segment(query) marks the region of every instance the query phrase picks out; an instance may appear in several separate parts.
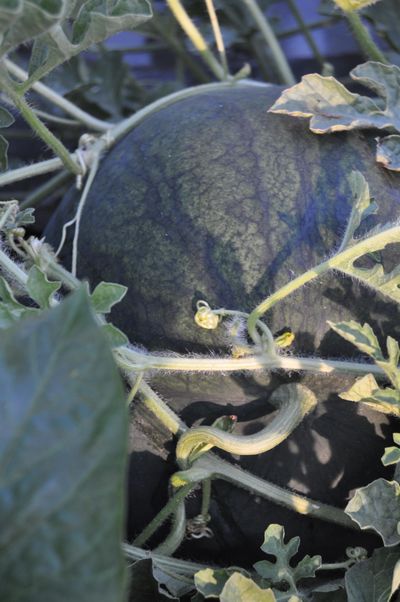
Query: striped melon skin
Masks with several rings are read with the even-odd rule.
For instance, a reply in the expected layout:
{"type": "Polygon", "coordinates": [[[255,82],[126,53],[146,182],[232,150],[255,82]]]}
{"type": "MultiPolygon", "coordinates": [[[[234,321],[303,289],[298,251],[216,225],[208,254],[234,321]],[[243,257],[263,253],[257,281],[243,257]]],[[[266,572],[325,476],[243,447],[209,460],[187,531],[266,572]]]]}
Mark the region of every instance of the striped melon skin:
{"type": "MultiPolygon", "coordinates": [[[[101,280],[119,282],[130,287],[126,299],[115,308],[111,318],[133,341],[153,350],[188,352],[225,351],[224,328],[213,331],[201,330],[193,320],[196,300],[205,298],[211,306],[250,311],[259,301],[289,280],[326,258],[339,243],[350,211],[351,197],[347,177],[354,168],[363,172],[380,207],[377,223],[397,219],[400,209],[399,178],[376,165],[371,140],[358,134],[312,135],[303,121],[266,112],[282,91],[275,86],[258,87],[242,86],[198,95],[155,112],[125,137],[105,158],[90,193],[82,216],[78,272],[94,285],[101,280]]],[[[349,378],[294,374],[289,376],[310,386],[321,400],[317,410],[277,449],[256,458],[243,458],[240,464],[263,477],[328,503],[344,506],[350,491],[383,473],[379,459],[390,429],[389,420],[340,400],[336,394],[352,382],[349,378]]],[[[285,299],[265,317],[274,333],[288,326],[297,334],[293,353],[335,357],[356,356],[353,349],[327,328],[326,320],[355,319],[372,323],[378,334],[398,335],[398,309],[382,297],[339,275],[330,274],[285,299]]],[[[352,546],[363,539],[336,527],[304,518],[259,500],[225,483],[217,483],[211,509],[216,537],[212,543],[196,543],[199,549],[225,551],[231,561],[249,560],[261,542],[263,529],[271,522],[285,524],[288,535],[301,535],[308,553],[326,552],[327,557],[343,553],[347,537],[352,546]]],[[[238,414],[240,424],[237,432],[252,433],[270,420],[272,408],[266,403],[267,391],[288,380],[288,375],[259,373],[250,375],[160,376],[152,382],[189,424],[206,417],[209,424],[218,414],[238,414]]],[[[166,477],[174,468],[164,447],[168,439],[139,408],[134,409],[132,476],[134,483],[132,530],[138,529],[162,504],[166,489],[166,477]]],[[[74,195],[68,196],[47,229],[48,241],[55,243],[74,206],[74,195]]],[[[67,266],[70,260],[68,248],[64,255],[67,266]]],[[[392,249],[384,260],[393,261],[392,249]]]]}

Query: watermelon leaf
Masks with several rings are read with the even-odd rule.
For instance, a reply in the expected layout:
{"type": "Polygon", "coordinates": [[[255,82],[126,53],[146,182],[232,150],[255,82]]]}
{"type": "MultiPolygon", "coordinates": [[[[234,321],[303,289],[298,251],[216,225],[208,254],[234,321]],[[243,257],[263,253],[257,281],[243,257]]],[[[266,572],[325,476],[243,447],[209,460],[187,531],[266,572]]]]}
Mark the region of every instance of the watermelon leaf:
{"type": "Polygon", "coordinates": [[[378,138],[377,144],[376,161],[392,171],[400,171],[400,136],[395,134],[379,138],[378,138]]]}
{"type": "Polygon", "coordinates": [[[351,321],[334,323],[330,321],[326,321],[332,329],[345,339],[353,344],[361,351],[368,354],[383,371],[391,382],[393,387],[380,388],[373,375],[368,374],[358,380],[346,391],[338,395],[343,399],[359,402],[364,402],[375,410],[400,416],[400,374],[399,361],[400,349],[397,341],[389,336],[386,342],[388,359],[384,358],[379,342],[370,325],[366,323],[362,325],[352,320],[351,321]]]}
{"type": "Polygon", "coordinates": [[[148,0],[85,0],[75,0],[71,2],[64,1],[64,17],[36,38],[33,48],[29,71],[30,75],[27,86],[41,78],[57,66],[88,48],[93,44],[101,42],[119,31],[129,31],[151,18],[152,14],[151,6],[148,0]],[[64,26],[68,22],[70,28],[64,26]],[[71,34],[67,34],[70,29],[71,34]]]}
{"type": "Polygon", "coordinates": [[[126,345],[130,342],[129,341],[128,337],[119,329],[112,324],[108,323],[101,327],[103,331],[106,335],[112,348],[126,345]]]}
{"type": "Polygon", "coordinates": [[[351,320],[346,322],[346,321],[334,323],[330,321],[327,322],[331,328],[346,340],[350,342],[354,345],[361,351],[368,354],[374,359],[379,361],[384,360],[383,354],[378,340],[371,327],[368,323],[360,324],[353,320],[351,320]]]}
{"type": "Polygon", "coordinates": [[[296,584],[298,580],[308,577],[314,577],[316,571],[321,564],[321,556],[315,556],[311,557],[307,555],[293,568],[290,564],[291,559],[298,552],[300,541],[300,537],[295,537],[289,540],[287,544],[284,543],[285,531],[281,525],[271,523],[264,533],[264,542],[261,548],[262,551],[275,557],[277,561],[271,562],[266,560],[260,561],[254,564],[254,568],[261,577],[268,580],[274,585],[286,583],[290,592],[297,593],[296,584]]]}
{"type": "Polygon", "coordinates": [[[400,132],[400,100],[396,91],[400,85],[400,68],[394,65],[386,65],[376,62],[370,61],[356,67],[350,72],[350,76],[360,84],[370,88],[384,101],[384,109],[380,100],[376,101],[369,97],[349,92],[342,84],[332,77],[324,77],[317,74],[310,74],[303,77],[300,83],[284,91],[280,97],[269,110],[274,113],[288,114],[293,116],[310,118],[310,130],[316,133],[325,133],[362,128],[393,129],[400,132]]]}
{"type": "Polygon", "coordinates": [[[109,313],[114,305],[120,302],[125,296],[127,291],[127,287],[119,284],[104,282],[100,282],[96,287],[91,295],[91,303],[95,312],[103,314],[109,313]]]}
{"type": "MultiPolygon", "coordinates": [[[[396,446],[387,447],[381,459],[384,466],[392,465],[400,463],[400,433],[393,433],[393,440],[396,446]]],[[[398,480],[396,473],[394,479],[398,480]]]]}
{"type": "Polygon", "coordinates": [[[17,322],[22,318],[37,313],[38,309],[27,307],[17,301],[11,288],[7,281],[0,275],[0,329],[8,328],[17,322]]]}
{"type": "Polygon", "coordinates": [[[371,558],[353,565],[345,574],[346,591],[348,598],[348,602],[388,602],[397,589],[398,583],[398,567],[395,575],[395,569],[398,565],[400,553],[398,549],[389,548],[381,548],[374,551],[371,558]]]}
{"type": "Polygon", "coordinates": [[[340,251],[355,243],[354,235],[363,220],[370,215],[377,213],[378,206],[376,202],[371,199],[369,190],[369,186],[363,175],[358,171],[353,171],[350,175],[349,180],[353,198],[352,206],[352,210],[341,245],[339,251],[340,251]]]}
{"type": "Polygon", "coordinates": [[[253,602],[275,602],[276,600],[274,593],[271,589],[261,589],[254,581],[238,572],[235,572],[227,581],[220,595],[220,602],[246,602],[250,600],[253,602]]]}
{"type": "Polygon", "coordinates": [[[346,391],[339,394],[339,397],[345,400],[357,402],[361,401],[374,410],[398,416],[400,416],[400,392],[394,389],[389,387],[381,389],[372,374],[368,374],[363,377],[356,380],[354,384],[346,391]]]}
{"type": "Polygon", "coordinates": [[[125,563],[121,547],[123,524],[123,489],[127,444],[127,419],[123,385],[106,342],[93,318],[86,293],[82,288],[55,308],[41,312],[37,317],[22,322],[2,333],[0,345],[1,400],[0,405],[0,599],[16,602],[83,600],[90,602],[122,602],[125,598],[125,563]]]}
{"type": "Polygon", "coordinates": [[[0,56],[4,56],[8,52],[20,44],[28,41],[47,30],[62,20],[65,10],[66,0],[43,0],[40,2],[35,2],[31,0],[0,0],[0,56]]]}
{"type": "Polygon", "coordinates": [[[396,446],[391,446],[386,448],[381,460],[384,466],[387,466],[399,463],[400,461],[400,448],[396,446]]]}
{"type": "Polygon", "coordinates": [[[41,309],[49,308],[51,300],[54,294],[61,286],[61,282],[50,282],[44,272],[35,265],[29,270],[27,285],[27,291],[32,299],[38,304],[41,309]]]}
{"type": "Polygon", "coordinates": [[[216,569],[206,568],[195,573],[194,578],[196,589],[206,598],[218,598],[222,591],[224,586],[232,574],[232,572],[227,569],[216,569]]]}
{"type": "Polygon", "coordinates": [[[363,529],[373,529],[381,536],[385,546],[393,546],[400,543],[400,534],[399,530],[400,518],[400,484],[396,481],[389,481],[381,478],[374,481],[365,487],[357,489],[353,497],[347,505],[344,511],[363,529]]]}
{"type": "MultiPolygon", "coordinates": [[[[320,134],[346,130],[370,128],[385,129],[400,133],[400,99],[397,91],[400,85],[400,68],[395,65],[386,65],[378,62],[370,61],[356,67],[349,74],[358,83],[370,88],[379,98],[375,99],[350,92],[333,77],[324,77],[317,74],[310,74],[303,77],[301,82],[285,91],[270,109],[271,112],[291,115],[297,117],[310,118],[310,130],[320,134]]],[[[383,139],[379,142],[376,159],[389,169],[400,170],[400,136],[389,136],[389,140],[383,139]]]]}
{"type": "Polygon", "coordinates": [[[25,88],[42,77],[58,65],[95,44],[122,30],[128,31],[152,17],[151,4],[146,0],[43,0],[36,2],[29,0],[0,0],[0,57],[10,52],[20,44],[34,40],[29,69],[30,76],[25,88]]]}

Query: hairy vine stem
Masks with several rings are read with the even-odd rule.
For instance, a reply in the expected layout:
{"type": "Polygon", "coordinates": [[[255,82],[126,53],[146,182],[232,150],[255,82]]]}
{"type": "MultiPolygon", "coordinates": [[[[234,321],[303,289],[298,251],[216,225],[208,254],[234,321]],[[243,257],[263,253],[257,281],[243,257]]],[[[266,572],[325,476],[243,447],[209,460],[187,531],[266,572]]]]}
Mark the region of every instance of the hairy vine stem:
{"type": "MultiPolygon", "coordinates": [[[[35,82],[30,86],[33,90],[54,104],[92,130],[104,132],[111,128],[112,124],[96,118],[85,111],[81,109],[46,85],[40,82],[35,82]]],[[[23,82],[28,81],[28,74],[21,68],[9,59],[5,59],[4,62],[8,72],[15,76],[23,82]]]]}
{"type": "Polygon", "coordinates": [[[248,321],[248,328],[249,334],[255,342],[258,340],[256,329],[256,323],[262,316],[278,302],[307,283],[319,277],[331,269],[341,270],[341,268],[344,264],[348,265],[357,258],[367,253],[382,249],[389,244],[398,242],[400,238],[400,226],[394,224],[394,226],[380,230],[377,234],[368,236],[360,240],[355,244],[342,250],[332,257],[302,274],[282,287],[259,304],[250,314],[248,321]]]}
{"type": "Polygon", "coordinates": [[[178,372],[223,372],[269,370],[303,371],[321,373],[346,373],[356,375],[363,375],[370,373],[379,378],[385,378],[383,370],[374,364],[363,362],[352,362],[343,360],[319,359],[315,358],[282,356],[271,358],[266,355],[257,355],[240,358],[224,357],[188,357],[173,355],[171,357],[144,352],[126,347],[120,347],[115,350],[115,354],[120,367],[129,372],[141,370],[154,370],[178,372]]]}
{"type": "MultiPolygon", "coordinates": [[[[134,560],[151,559],[155,565],[159,566],[163,569],[178,571],[183,574],[192,575],[198,571],[204,569],[205,565],[188,561],[173,558],[153,552],[147,551],[127,543],[123,543],[122,548],[127,558],[134,560]]],[[[207,568],[211,565],[207,564],[207,568]]]]}
{"type": "Polygon", "coordinates": [[[317,405],[317,400],[312,391],[300,384],[289,384],[278,387],[270,397],[270,401],[274,404],[279,403],[279,412],[269,425],[255,434],[246,436],[237,436],[217,428],[202,426],[190,429],[182,435],[177,444],[176,453],[178,464],[184,469],[189,467],[194,460],[214,446],[233,454],[242,455],[256,455],[271,450],[285,440],[300,423],[306,415],[312,411],[317,405]]]}
{"type": "Polygon", "coordinates": [[[167,503],[158,514],[133,541],[133,544],[140,547],[144,545],[164,522],[176,511],[178,506],[182,503],[187,495],[197,486],[197,482],[191,482],[181,487],[172,495],[167,503]]]}
{"type": "Polygon", "coordinates": [[[371,60],[380,62],[384,64],[388,64],[388,60],[375,43],[370,33],[363,23],[357,11],[354,10],[350,11],[343,11],[345,16],[349,23],[351,29],[365,57],[371,60]]]}
{"type": "Polygon", "coordinates": [[[82,174],[82,169],[72,156],[64,145],[47,127],[39,118],[31,108],[23,96],[16,91],[12,82],[7,77],[0,74],[0,84],[2,89],[19,111],[24,119],[38,135],[55,153],[59,157],[66,168],[76,175],[82,174]]]}
{"type": "Polygon", "coordinates": [[[253,18],[260,32],[268,46],[282,81],[284,84],[291,85],[295,84],[296,80],[288,62],[284,54],[273,30],[271,26],[255,0],[242,0],[243,3],[249,11],[253,18]]]}

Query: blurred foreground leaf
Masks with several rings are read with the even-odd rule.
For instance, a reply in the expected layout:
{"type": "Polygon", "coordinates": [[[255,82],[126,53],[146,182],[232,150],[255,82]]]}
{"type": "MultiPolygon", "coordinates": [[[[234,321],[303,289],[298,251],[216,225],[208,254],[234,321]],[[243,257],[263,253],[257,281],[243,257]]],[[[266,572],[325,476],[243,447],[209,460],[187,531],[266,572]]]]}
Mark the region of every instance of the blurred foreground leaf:
{"type": "Polygon", "coordinates": [[[2,332],[0,349],[0,600],[11,602],[54,602],[78,600],[90,602],[123,602],[125,590],[125,565],[120,545],[123,525],[123,491],[127,438],[127,418],[122,384],[104,336],[94,321],[85,291],[80,290],[54,309],[48,310],[37,317],[29,318],[2,332]]]}

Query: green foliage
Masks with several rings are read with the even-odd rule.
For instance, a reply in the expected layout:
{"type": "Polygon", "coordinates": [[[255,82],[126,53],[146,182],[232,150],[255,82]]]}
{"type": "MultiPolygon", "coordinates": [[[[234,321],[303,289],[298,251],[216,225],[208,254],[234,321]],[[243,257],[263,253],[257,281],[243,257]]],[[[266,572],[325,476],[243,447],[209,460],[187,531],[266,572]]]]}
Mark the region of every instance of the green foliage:
{"type": "Polygon", "coordinates": [[[254,581],[238,572],[235,572],[226,582],[220,595],[220,602],[246,602],[250,600],[253,602],[275,602],[276,599],[272,590],[270,589],[261,589],[254,581]]]}
{"type": "Polygon", "coordinates": [[[65,0],[43,0],[39,3],[28,0],[0,0],[0,58],[23,42],[35,39],[29,68],[30,82],[36,81],[55,67],[94,44],[106,39],[111,35],[122,30],[130,30],[151,17],[151,7],[148,0],[74,0],[70,3],[65,0]]]}
{"type": "Polygon", "coordinates": [[[366,323],[362,325],[354,321],[333,323],[328,321],[332,329],[345,339],[353,344],[361,351],[368,354],[381,369],[392,383],[393,387],[380,388],[373,375],[369,374],[355,381],[348,391],[341,393],[340,398],[357,402],[362,401],[380,411],[400,416],[400,390],[399,343],[388,335],[386,342],[388,356],[386,360],[378,340],[370,325],[366,323]]]}
{"type": "MultiPolygon", "coordinates": [[[[8,143],[6,139],[0,134],[0,170],[6,170],[8,166],[7,153],[8,147],[8,143]]],[[[13,124],[15,120],[12,114],[8,110],[1,106],[0,107],[0,129],[6,128],[13,124]]]]}
{"type": "Polygon", "coordinates": [[[194,576],[194,581],[197,591],[201,593],[206,598],[215,598],[219,596],[232,573],[232,571],[228,569],[215,569],[207,568],[197,572],[194,576]]]}
{"type": "Polygon", "coordinates": [[[125,469],[127,438],[127,420],[122,383],[103,337],[93,319],[85,291],[81,290],[56,308],[42,312],[40,316],[22,321],[2,334],[0,345],[0,371],[3,395],[0,407],[0,585],[1,599],[10,602],[24,602],[77,600],[111,602],[123,602],[125,568],[120,544],[123,522],[123,501],[122,488],[125,469]]]}
{"type": "MultiPolygon", "coordinates": [[[[386,65],[376,62],[368,62],[354,68],[349,75],[357,82],[369,88],[377,95],[378,99],[349,92],[340,82],[331,77],[323,77],[317,74],[310,74],[303,77],[302,82],[285,91],[271,108],[270,112],[286,114],[298,117],[310,118],[310,131],[320,134],[346,130],[370,128],[400,132],[400,108],[398,90],[400,83],[400,68],[394,65],[386,65]]],[[[400,171],[399,154],[400,136],[392,134],[388,140],[384,139],[380,141],[377,154],[377,160],[390,170],[400,171]]]]}
{"type": "Polygon", "coordinates": [[[315,556],[311,557],[307,555],[293,568],[290,564],[291,560],[298,551],[300,543],[300,537],[293,538],[286,544],[284,543],[285,531],[283,527],[276,524],[271,524],[266,530],[264,536],[264,542],[261,547],[262,551],[275,557],[277,561],[273,562],[265,560],[257,562],[254,566],[257,572],[263,579],[267,579],[272,584],[278,586],[284,584],[289,587],[289,591],[293,593],[298,593],[297,586],[297,582],[304,578],[315,576],[315,572],[321,564],[321,556],[315,556]]]}
{"type": "Polygon", "coordinates": [[[349,180],[353,196],[352,209],[351,213],[345,233],[343,237],[340,249],[344,249],[356,243],[355,234],[361,223],[364,220],[371,215],[377,213],[378,207],[377,203],[371,199],[368,183],[361,173],[357,171],[353,171],[349,176],[349,180]]]}
{"type": "Polygon", "coordinates": [[[21,318],[29,316],[37,312],[36,308],[27,307],[16,300],[13,292],[8,282],[0,275],[0,329],[4,329],[9,327],[18,322],[21,318]]]}
{"type": "Polygon", "coordinates": [[[351,517],[355,521],[359,524],[362,529],[372,529],[377,532],[381,536],[385,546],[392,546],[400,543],[400,484],[396,481],[388,481],[382,478],[374,481],[365,487],[357,489],[355,494],[348,504],[345,510],[351,517]]]}
{"type": "Polygon", "coordinates": [[[96,287],[91,295],[91,303],[93,308],[96,313],[106,314],[110,312],[113,306],[121,301],[124,297],[127,291],[127,287],[119,284],[103,282],[100,282],[96,287]]]}
{"type": "Polygon", "coordinates": [[[381,548],[374,551],[371,558],[356,564],[346,572],[345,578],[347,598],[348,602],[389,602],[396,591],[399,583],[398,572],[398,565],[400,554],[399,548],[381,548]]]}
{"type": "Polygon", "coordinates": [[[32,299],[38,304],[41,309],[49,308],[55,292],[58,291],[61,286],[61,282],[50,282],[45,273],[36,266],[33,266],[29,271],[27,283],[27,291],[32,299]]]}
{"type": "Polygon", "coordinates": [[[393,439],[397,446],[393,446],[385,448],[385,452],[382,458],[382,462],[384,466],[396,464],[400,462],[400,447],[396,447],[400,445],[400,433],[393,433],[393,439]]]}

